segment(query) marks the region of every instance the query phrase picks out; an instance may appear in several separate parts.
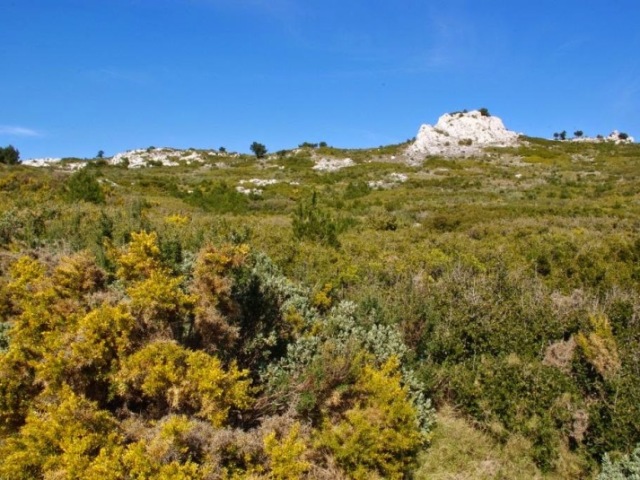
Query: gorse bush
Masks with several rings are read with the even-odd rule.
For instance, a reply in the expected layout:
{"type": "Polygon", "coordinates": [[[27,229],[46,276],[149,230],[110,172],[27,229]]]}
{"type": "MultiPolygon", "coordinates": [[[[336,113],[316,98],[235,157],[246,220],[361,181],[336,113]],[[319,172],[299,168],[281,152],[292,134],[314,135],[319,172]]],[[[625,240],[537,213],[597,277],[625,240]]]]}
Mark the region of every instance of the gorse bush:
{"type": "Polygon", "coordinates": [[[210,478],[299,478],[311,471],[328,472],[337,464],[345,474],[362,478],[368,471],[399,479],[413,464],[430,426],[429,405],[409,370],[400,368],[398,353],[404,352],[400,338],[392,329],[366,331],[350,318],[350,331],[357,332],[349,375],[340,374],[344,360],[326,356],[334,344],[337,351],[348,351],[347,331],[340,333],[336,344],[329,336],[337,317],[325,321],[306,292],[285,279],[265,256],[251,254],[247,245],[204,246],[183,277],[165,261],[155,232],[132,232],[130,242],[118,248],[108,241],[106,254],[114,266],[113,276],[102,270],[87,251],[47,262],[24,256],[12,264],[8,283],[0,285],[8,319],[0,351],[0,456],[5,460],[0,467],[0,478],[210,478]],[[317,423],[305,416],[272,401],[269,393],[287,388],[264,373],[270,371],[311,379],[319,367],[335,372],[336,377],[321,386],[307,385],[295,392],[302,397],[323,395],[323,404],[316,407],[317,423]],[[320,347],[310,357],[297,358],[289,349],[317,337],[320,347]],[[330,362],[320,366],[318,354],[330,362]]]}

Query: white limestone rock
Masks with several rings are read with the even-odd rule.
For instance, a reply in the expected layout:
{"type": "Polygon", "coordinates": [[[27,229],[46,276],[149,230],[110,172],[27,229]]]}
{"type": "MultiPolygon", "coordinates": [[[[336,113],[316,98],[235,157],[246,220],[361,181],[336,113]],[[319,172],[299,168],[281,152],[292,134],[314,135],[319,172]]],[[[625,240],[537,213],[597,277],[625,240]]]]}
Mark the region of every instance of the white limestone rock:
{"type": "Polygon", "coordinates": [[[634,137],[625,134],[621,139],[621,133],[617,130],[613,130],[609,135],[605,137],[601,135],[594,137],[583,136],[579,137],[575,137],[567,140],[572,142],[585,143],[594,143],[613,142],[616,144],[626,144],[635,143],[634,137]]]}
{"type": "Polygon", "coordinates": [[[275,179],[263,179],[251,178],[253,179],[245,180],[240,180],[238,184],[243,185],[246,183],[250,183],[259,187],[263,187],[276,184],[280,182],[279,181],[275,179]]]}
{"type": "Polygon", "coordinates": [[[219,156],[219,152],[211,150],[207,151],[183,150],[168,148],[149,148],[132,150],[117,154],[107,160],[109,164],[116,165],[127,164],[129,168],[141,168],[155,165],[170,166],[178,166],[182,161],[187,164],[198,163],[203,163],[207,160],[206,156],[219,156]]]}
{"type": "Polygon", "coordinates": [[[468,111],[442,115],[435,126],[429,125],[422,125],[413,144],[409,146],[406,152],[412,163],[418,163],[428,156],[437,156],[454,157],[474,155],[480,153],[484,147],[504,147],[517,145],[519,134],[506,129],[501,119],[495,116],[484,115],[478,110],[468,111]]]}
{"type": "Polygon", "coordinates": [[[39,168],[50,167],[54,167],[58,169],[65,170],[73,171],[82,169],[87,165],[87,161],[69,161],[62,163],[63,158],[37,158],[24,160],[22,164],[27,166],[39,168]]]}
{"type": "Polygon", "coordinates": [[[59,158],[46,157],[48,158],[39,158],[27,159],[21,162],[24,165],[34,167],[48,167],[58,163],[63,159],[59,158]]]}
{"type": "Polygon", "coordinates": [[[373,189],[389,189],[406,182],[408,180],[408,176],[405,174],[392,172],[383,179],[375,181],[369,181],[368,186],[373,189]]]}
{"type": "Polygon", "coordinates": [[[313,170],[333,172],[341,169],[355,165],[352,159],[348,158],[342,159],[332,159],[322,158],[315,162],[317,163],[313,166],[313,170]]]}
{"type": "Polygon", "coordinates": [[[616,130],[612,131],[609,136],[604,139],[607,141],[611,141],[616,143],[617,144],[623,144],[634,143],[634,138],[631,136],[626,135],[626,138],[620,138],[621,133],[616,130]]]}

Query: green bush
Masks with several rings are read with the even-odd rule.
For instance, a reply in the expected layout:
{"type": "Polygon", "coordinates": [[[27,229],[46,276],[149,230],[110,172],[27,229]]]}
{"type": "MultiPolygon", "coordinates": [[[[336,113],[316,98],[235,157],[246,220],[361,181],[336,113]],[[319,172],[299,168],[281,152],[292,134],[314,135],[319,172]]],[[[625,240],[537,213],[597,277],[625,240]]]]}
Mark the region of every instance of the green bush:
{"type": "Polygon", "coordinates": [[[547,471],[552,470],[558,457],[560,442],[569,440],[561,435],[561,431],[571,435],[575,416],[582,406],[578,391],[569,377],[554,368],[545,366],[536,361],[526,362],[514,355],[500,358],[482,358],[474,364],[469,363],[456,366],[450,372],[452,383],[450,392],[456,405],[464,405],[463,409],[492,430],[499,439],[506,440],[508,432],[519,432],[533,442],[533,457],[540,468],[547,471]]]}
{"type": "Polygon", "coordinates": [[[310,201],[301,200],[293,214],[292,223],[294,237],[298,239],[306,239],[316,241],[336,248],[340,246],[338,238],[338,227],[336,222],[327,211],[318,205],[317,194],[314,192],[310,201]]]}
{"type": "Polygon", "coordinates": [[[247,196],[237,191],[227,183],[223,181],[211,183],[204,182],[193,189],[192,193],[176,193],[176,195],[183,199],[186,203],[202,208],[204,210],[219,213],[242,213],[248,210],[249,200],[247,196]]]}
{"type": "Polygon", "coordinates": [[[72,202],[83,201],[98,204],[103,204],[105,201],[105,197],[99,182],[94,175],[85,169],[81,169],[71,175],[65,184],[65,191],[68,201],[72,202]]]}
{"type": "Polygon", "coordinates": [[[605,454],[602,465],[602,470],[597,480],[640,480],[640,446],[639,444],[631,454],[623,457],[616,461],[612,461],[609,455],[605,454]]]}
{"type": "Polygon", "coordinates": [[[262,144],[257,142],[253,142],[250,147],[250,149],[255,155],[258,159],[262,158],[266,155],[267,151],[267,148],[262,144]]]}
{"type": "Polygon", "coordinates": [[[0,164],[14,165],[20,163],[19,152],[16,148],[10,145],[4,148],[0,147],[0,164]]]}

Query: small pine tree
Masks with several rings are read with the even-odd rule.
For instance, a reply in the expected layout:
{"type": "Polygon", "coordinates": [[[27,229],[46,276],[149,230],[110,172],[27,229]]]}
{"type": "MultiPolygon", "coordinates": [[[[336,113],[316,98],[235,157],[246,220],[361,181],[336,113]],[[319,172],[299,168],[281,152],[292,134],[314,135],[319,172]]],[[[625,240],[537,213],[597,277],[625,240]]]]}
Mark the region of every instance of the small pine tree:
{"type": "Polygon", "coordinates": [[[574,136],[577,138],[581,138],[583,135],[584,134],[583,131],[579,130],[578,130],[574,132],[574,136]]]}

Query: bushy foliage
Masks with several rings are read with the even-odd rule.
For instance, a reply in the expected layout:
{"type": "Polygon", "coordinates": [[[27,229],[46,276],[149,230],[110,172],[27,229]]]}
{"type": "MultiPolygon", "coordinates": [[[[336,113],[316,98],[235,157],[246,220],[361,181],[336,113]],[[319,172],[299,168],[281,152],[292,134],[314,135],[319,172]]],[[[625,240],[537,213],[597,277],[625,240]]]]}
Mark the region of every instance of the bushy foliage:
{"type": "Polygon", "coordinates": [[[154,341],[125,359],[119,371],[115,376],[113,384],[118,395],[126,399],[138,408],[141,401],[146,411],[154,416],[161,417],[171,413],[187,413],[210,421],[213,426],[219,427],[225,422],[231,408],[244,409],[249,406],[250,398],[246,371],[239,371],[234,364],[225,371],[218,359],[203,352],[193,352],[185,349],[174,342],[166,341],[154,341]]]}
{"type": "Polygon", "coordinates": [[[293,215],[292,224],[294,236],[299,239],[306,239],[316,241],[334,247],[339,247],[340,243],[338,239],[338,229],[336,221],[332,218],[328,212],[319,205],[316,193],[314,192],[310,201],[300,201],[293,215]]]}
{"type": "Polygon", "coordinates": [[[9,282],[2,287],[8,299],[8,337],[0,354],[1,453],[6,461],[0,468],[0,478],[207,478],[214,473],[224,478],[299,478],[339,466],[346,474],[376,472],[397,478],[413,464],[419,447],[426,440],[430,423],[420,421],[429,406],[410,370],[400,368],[399,358],[405,351],[397,332],[390,328],[358,326],[352,307],[325,318],[307,291],[290,283],[265,256],[251,254],[246,245],[204,246],[184,276],[176,273],[163,261],[157,233],[133,232],[128,243],[118,247],[109,242],[106,252],[114,267],[112,276],[100,269],[87,251],[46,263],[24,255],[11,266],[9,282]],[[301,397],[323,396],[315,409],[301,402],[283,421],[284,404],[272,401],[271,392],[300,388],[300,383],[272,386],[267,372],[279,372],[293,380],[312,379],[319,368],[334,372],[334,380],[302,387],[301,397]],[[287,347],[305,343],[304,336],[319,346],[298,359],[287,347]],[[314,410],[317,423],[303,413],[314,410]],[[348,375],[339,373],[347,365],[348,375]],[[381,433],[385,441],[375,443],[381,433]]]}
{"type": "Polygon", "coordinates": [[[623,457],[616,461],[612,461],[609,455],[605,455],[602,464],[602,470],[598,477],[598,480],[640,480],[640,446],[637,446],[631,454],[623,457]]]}
{"type": "Polygon", "coordinates": [[[267,151],[267,148],[262,144],[257,142],[253,142],[250,147],[250,149],[255,155],[258,159],[262,158],[266,155],[267,151]]]}
{"type": "Polygon", "coordinates": [[[381,366],[380,370],[365,365],[350,394],[355,397],[355,405],[341,414],[339,423],[326,422],[317,440],[321,446],[330,450],[335,456],[338,463],[351,478],[358,479],[380,478],[402,479],[408,471],[423,440],[415,428],[416,412],[408,399],[407,387],[401,387],[398,358],[392,357],[381,366]]]}
{"type": "Polygon", "coordinates": [[[265,436],[264,441],[265,452],[269,459],[270,477],[276,480],[292,480],[303,478],[308,471],[311,465],[304,458],[308,450],[304,441],[300,436],[300,423],[295,423],[290,429],[286,436],[278,440],[275,430],[265,436]]]}
{"type": "Polygon", "coordinates": [[[65,184],[65,191],[67,199],[72,202],[83,201],[97,204],[101,204],[105,202],[105,196],[100,184],[94,175],[88,169],[84,168],[72,174],[65,184]]]}
{"type": "MultiPolygon", "coordinates": [[[[21,446],[20,431],[35,415],[48,418],[70,393],[112,417],[114,438],[81,456],[86,478],[166,477],[209,478],[267,478],[300,467],[277,446],[303,450],[304,475],[315,478],[345,478],[349,460],[338,463],[332,449],[318,446],[319,431],[347,423],[346,411],[364,406],[364,396],[356,387],[366,368],[379,372],[392,355],[400,360],[400,385],[416,413],[422,438],[431,439],[433,412],[427,397],[442,411],[453,405],[455,418],[469,429],[479,428],[496,450],[490,457],[468,454],[477,440],[457,445],[478,475],[535,478],[543,467],[551,478],[590,478],[605,453],[614,461],[640,441],[640,302],[637,297],[640,272],[638,145],[612,142],[556,142],[524,137],[517,148],[491,149],[486,157],[459,159],[429,158],[418,168],[398,162],[407,144],[354,151],[327,147],[287,154],[273,165],[237,155],[221,156],[206,164],[129,170],[100,164],[90,166],[106,197],[104,204],[63,199],[68,173],[62,169],[6,168],[0,179],[0,344],[0,444],[21,446]],[[129,360],[149,346],[178,346],[174,366],[187,377],[193,352],[215,371],[247,373],[238,383],[251,380],[246,407],[230,406],[220,426],[214,427],[201,403],[208,393],[176,382],[169,387],[182,394],[173,409],[168,395],[147,396],[135,376],[127,377],[122,394],[114,387],[118,374],[158,365],[129,360]],[[315,190],[318,209],[334,226],[341,248],[331,247],[320,235],[296,237],[292,225],[300,202],[308,210],[315,190]],[[355,166],[333,173],[313,171],[313,155],[354,159],[355,166]],[[240,194],[235,187],[250,178],[272,178],[278,181],[259,197],[240,194]],[[394,172],[407,175],[407,182],[374,191],[369,186],[394,172]],[[529,466],[513,476],[500,467],[515,455],[529,466]],[[249,241],[273,260],[241,244],[249,241]]],[[[455,476],[456,468],[445,461],[425,470],[437,477],[455,476]]],[[[433,451],[442,451],[454,440],[435,435],[433,451]]],[[[58,467],[47,475],[65,477],[58,467]]]]}
{"type": "Polygon", "coordinates": [[[241,213],[247,210],[249,202],[246,195],[240,193],[225,182],[216,182],[212,184],[204,184],[194,188],[193,191],[185,193],[177,193],[175,194],[189,204],[199,207],[206,211],[221,213],[241,213]]]}
{"type": "Polygon", "coordinates": [[[19,152],[16,148],[11,145],[5,147],[0,147],[0,164],[12,165],[19,164],[20,162],[19,152]]]}

